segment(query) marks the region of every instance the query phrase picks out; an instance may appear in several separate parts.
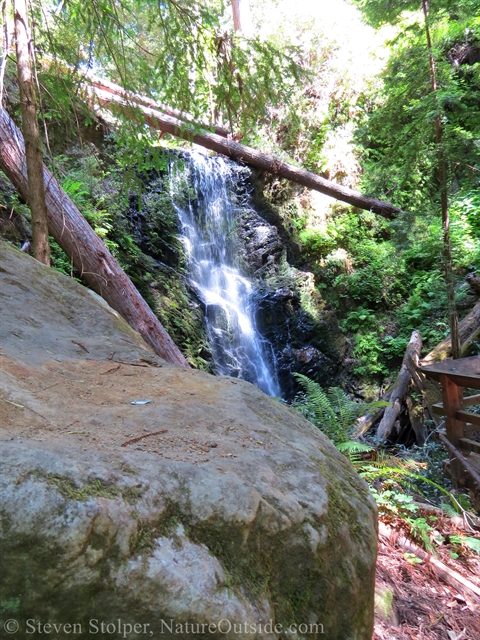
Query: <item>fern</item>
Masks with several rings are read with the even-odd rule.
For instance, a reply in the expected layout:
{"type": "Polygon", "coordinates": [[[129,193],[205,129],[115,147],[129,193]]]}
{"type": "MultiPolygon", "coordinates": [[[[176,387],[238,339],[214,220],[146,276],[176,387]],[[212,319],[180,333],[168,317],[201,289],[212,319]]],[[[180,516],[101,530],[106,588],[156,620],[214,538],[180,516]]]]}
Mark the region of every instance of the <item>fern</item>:
{"type": "Polygon", "coordinates": [[[337,449],[347,457],[348,457],[352,464],[357,465],[364,462],[361,454],[371,452],[376,450],[374,448],[368,445],[361,443],[357,441],[349,440],[350,441],[341,442],[336,445],[337,449]]]}
{"type": "Polygon", "coordinates": [[[349,441],[358,416],[364,411],[368,405],[358,403],[350,399],[342,389],[337,387],[330,387],[326,393],[318,383],[299,373],[293,373],[305,390],[304,397],[295,401],[294,406],[304,414],[308,419],[322,430],[336,445],[349,441]]]}

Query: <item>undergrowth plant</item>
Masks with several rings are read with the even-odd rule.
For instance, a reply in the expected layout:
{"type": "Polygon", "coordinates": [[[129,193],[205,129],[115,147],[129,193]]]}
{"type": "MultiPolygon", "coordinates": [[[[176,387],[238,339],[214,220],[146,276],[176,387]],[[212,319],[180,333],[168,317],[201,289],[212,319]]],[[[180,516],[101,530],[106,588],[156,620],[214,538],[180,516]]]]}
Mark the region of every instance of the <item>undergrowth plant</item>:
{"type": "Polygon", "coordinates": [[[357,419],[362,413],[366,413],[371,404],[359,403],[351,400],[345,392],[339,387],[331,387],[325,392],[319,384],[313,381],[306,376],[299,373],[293,374],[305,390],[303,394],[299,394],[293,405],[309,420],[330,438],[335,445],[339,445],[351,441],[351,435],[357,419]]]}
{"type": "MultiPolygon", "coordinates": [[[[325,391],[315,382],[303,375],[295,373],[305,391],[297,396],[293,406],[330,438],[340,452],[349,458],[361,477],[366,481],[377,503],[379,514],[387,520],[402,520],[409,530],[412,537],[422,544],[427,551],[434,551],[433,539],[438,545],[444,541],[434,534],[437,517],[433,515],[422,517],[421,508],[414,498],[439,505],[447,516],[462,515],[467,522],[473,518],[472,509],[468,496],[464,494],[454,494],[441,483],[445,479],[436,472],[438,453],[436,445],[426,445],[423,457],[431,463],[433,454],[433,465],[404,455],[403,450],[397,455],[375,450],[372,446],[354,440],[352,435],[359,416],[387,403],[359,403],[352,400],[341,388],[333,387],[325,391]],[[364,455],[369,452],[373,454],[369,460],[365,460],[364,455]]],[[[450,536],[451,542],[479,553],[480,541],[475,538],[460,536],[457,541],[450,536]]],[[[417,450],[412,453],[418,458],[421,453],[417,450]]]]}

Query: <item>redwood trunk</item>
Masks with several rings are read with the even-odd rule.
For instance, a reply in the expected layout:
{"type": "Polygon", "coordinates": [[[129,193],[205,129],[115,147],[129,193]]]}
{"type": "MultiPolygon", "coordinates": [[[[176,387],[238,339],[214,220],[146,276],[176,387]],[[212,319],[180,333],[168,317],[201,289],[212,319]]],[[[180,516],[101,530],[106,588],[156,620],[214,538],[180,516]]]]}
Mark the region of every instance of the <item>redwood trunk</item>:
{"type": "Polygon", "coordinates": [[[310,172],[286,163],[230,139],[226,139],[213,133],[207,132],[200,133],[186,123],[159,111],[139,104],[134,107],[121,97],[104,90],[94,88],[97,99],[100,104],[107,107],[113,111],[118,110],[132,118],[141,119],[153,128],[169,133],[241,162],[245,163],[283,178],[287,179],[364,210],[372,211],[388,219],[392,219],[402,210],[388,203],[365,196],[358,192],[330,181],[310,172]]]}
{"type": "Polygon", "coordinates": [[[234,32],[250,37],[252,34],[252,28],[250,12],[249,0],[231,0],[234,28],[234,32]]]}
{"type": "Polygon", "coordinates": [[[442,218],[443,238],[444,268],[448,299],[449,323],[451,333],[452,349],[452,355],[455,360],[461,357],[461,350],[458,323],[458,315],[456,307],[453,274],[453,267],[451,253],[450,225],[448,205],[447,184],[447,168],[443,150],[442,139],[443,133],[437,89],[436,69],[430,33],[428,15],[428,0],[422,0],[422,8],[424,15],[426,36],[429,55],[431,88],[436,100],[437,112],[435,119],[435,135],[437,151],[438,173],[440,188],[442,218]]]}
{"type": "MultiPolygon", "coordinates": [[[[133,328],[137,330],[158,355],[171,363],[188,366],[187,362],[159,321],[123,270],[47,168],[43,166],[43,177],[46,188],[46,202],[49,228],[56,241],[70,257],[86,283],[109,303],[133,328]]],[[[28,182],[25,161],[25,148],[21,133],[4,109],[0,108],[0,168],[9,178],[22,197],[26,199],[28,195],[28,182]]]]}
{"type": "Polygon", "coordinates": [[[24,139],[28,181],[28,191],[23,195],[31,211],[32,233],[32,250],[35,258],[46,265],[50,265],[50,252],[43,170],[43,158],[38,125],[36,93],[33,75],[26,0],[15,0],[15,26],[18,80],[22,115],[22,126],[24,139]]]}

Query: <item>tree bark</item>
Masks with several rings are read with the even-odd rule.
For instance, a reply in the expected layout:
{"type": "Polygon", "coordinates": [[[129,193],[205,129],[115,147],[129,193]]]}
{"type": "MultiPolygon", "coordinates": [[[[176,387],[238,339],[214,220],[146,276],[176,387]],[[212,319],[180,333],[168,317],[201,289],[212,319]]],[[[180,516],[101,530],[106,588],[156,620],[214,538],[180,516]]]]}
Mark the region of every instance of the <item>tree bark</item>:
{"type": "Polygon", "coordinates": [[[253,28],[252,27],[250,11],[249,0],[232,0],[231,4],[232,6],[232,10],[234,27],[234,31],[249,37],[252,35],[253,28]]]}
{"type": "Polygon", "coordinates": [[[142,105],[153,109],[175,118],[194,127],[212,131],[219,136],[226,138],[232,135],[228,129],[215,125],[211,126],[204,122],[199,121],[189,114],[180,111],[155,101],[145,96],[128,91],[116,84],[89,73],[86,78],[94,90],[101,90],[125,99],[128,102],[138,105],[142,105]]]}
{"type": "Polygon", "coordinates": [[[372,211],[388,219],[393,219],[401,210],[389,203],[365,196],[358,192],[325,179],[313,173],[283,162],[237,142],[206,131],[200,133],[186,123],[151,108],[138,104],[135,108],[122,97],[94,87],[96,97],[99,103],[114,112],[119,111],[134,119],[141,119],[153,128],[161,130],[226,156],[302,185],[336,199],[345,202],[361,209],[372,211]]]}
{"type": "Polygon", "coordinates": [[[422,0],[422,8],[424,15],[426,37],[429,54],[431,89],[435,97],[437,112],[435,119],[435,135],[437,151],[438,177],[440,186],[443,238],[444,270],[448,299],[449,324],[451,333],[452,355],[454,359],[460,358],[461,352],[458,324],[458,315],[456,307],[451,251],[450,228],[447,188],[447,169],[442,142],[443,133],[437,89],[437,84],[435,62],[430,34],[428,15],[428,0],[422,0]]]}
{"type": "Polygon", "coordinates": [[[427,430],[424,422],[420,419],[416,413],[413,401],[411,395],[408,395],[405,400],[407,408],[411,426],[415,432],[416,440],[416,444],[419,446],[423,446],[426,440],[427,434],[427,430]]]}
{"type": "MultiPolygon", "coordinates": [[[[46,202],[49,227],[54,238],[71,259],[86,283],[109,303],[145,340],[159,356],[172,363],[187,367],[187,362],[159,321],[123,270],[87,222],[47,168],[43,166],[43,177],[46,188],[46,202]]],[[[25,161],[25,148],[21,133],[4,109],[0,108],[0,168],[9,178],[22,197],[26,200],[28,193],[28,182],[25,161]]]]}
{"type": "Polygon", "coordinates": [[[31,44],[28,25],[27,0],[14,0],[14,15],[16,40],[17,68],[22,117],[22,126],[25,143],[27,172],[28,178],[28,191],[24,196],[31,211],[32,233],[32,250],[35,258],[46,265],[50,265],[50,252],[43,168],[43,159],[38,124],[36,91],[32,70],[33,66],[30,48],[31,44]]]}
{"type": "MultiPolygon", "coordinates": [[[[467,355],[472,343],[480,328],[480,301],[475,306],[463,320],[458,325],[461,347],[460,352],[462,358],[467,355]]],[[[421,362],[422,366],[426,366],[443,360],[451,356],[452,351],[451,344],[451,335],[436,346],[433,350],[424,357],[421,362]]]]}
{"type": "Polygon", "coordinates": [[[412,334],[404,356],[401,368],[390,395],[389,406],[386,407],[383,417],[377,429],[377,437],[382,440],[387,440],[391,434],[395,422],[399,415],[401,410],[402,402],[406,398],[409,386],[412,380],[411,374],[409,370],[409,361],[417,362],[420,354],[422,343],[420,334],[415,330],[412,334]]]}

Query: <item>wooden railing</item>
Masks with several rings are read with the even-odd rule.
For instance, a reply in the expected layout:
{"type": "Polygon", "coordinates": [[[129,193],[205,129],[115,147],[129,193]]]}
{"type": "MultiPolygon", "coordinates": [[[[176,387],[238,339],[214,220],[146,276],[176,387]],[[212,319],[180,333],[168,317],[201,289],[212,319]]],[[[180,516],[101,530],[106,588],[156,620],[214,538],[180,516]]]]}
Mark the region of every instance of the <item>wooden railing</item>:
{"type": "Polygon", "coordinates": [[[471,475],[480,488],[480,458],[472,457],[471,453],[480,455],[480,441],[468,437],[480,430],[480,415],[466,410],[467,407],[480,404],[480,393],[464,397],[464,389],[471,389],[480,390],[480,356],[447,361],[419,368],[425,375],[441,383],[442,391],[442,402],[433,405],[432,410],[435,415],[445,416],[446,435],[440,437],[451,453],[451,462],[456,464],[457,476],[461,467],[471,475]]]}

